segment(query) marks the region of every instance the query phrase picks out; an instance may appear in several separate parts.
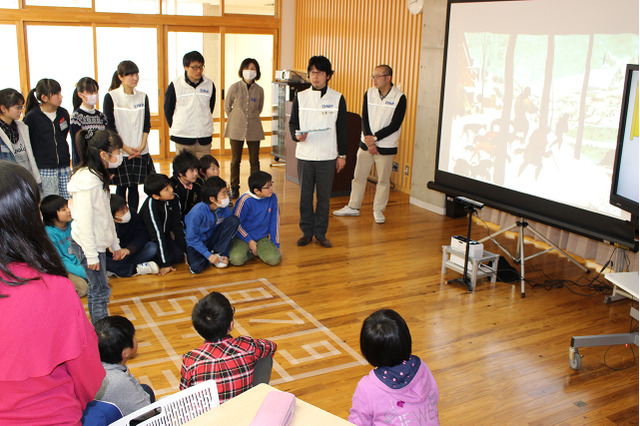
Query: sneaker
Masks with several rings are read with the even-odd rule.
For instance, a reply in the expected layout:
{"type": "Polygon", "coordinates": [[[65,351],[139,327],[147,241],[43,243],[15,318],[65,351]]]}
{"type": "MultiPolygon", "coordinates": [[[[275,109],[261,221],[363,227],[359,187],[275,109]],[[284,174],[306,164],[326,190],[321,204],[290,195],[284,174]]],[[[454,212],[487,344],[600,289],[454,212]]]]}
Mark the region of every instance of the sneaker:
{"type": "Polygon", "coordinates": [[[333,212],[333,215],[338,216],[359,216],[359,210],[357,209],[353,209],[347,205],[342,208],[333,212]]]}
{"type": "Polygon", "coordinates": [[[381,224],[385,223],[386,219],[382,212],[383,211],[374,211],[373,214],[374,219],[376,223],[381,224]]]}
{"type": "Polygon", "coordinates": [[[220,269],[228,267],[228,262],[226,262],[221,259],[222,255],[218,253],[212,253],[215,254],[217,257],[218,255],[218,261],[214,263],[213,262],[213,266],[220,269]]]}
{"type": "Polygon", "coordinates": [[[136,271],[137,275],[158,274],[159,272],[159,268],[158,266],[155,262],[151,261],[150,262],[146,262],[138,264],[136,267],[136,271]]]}

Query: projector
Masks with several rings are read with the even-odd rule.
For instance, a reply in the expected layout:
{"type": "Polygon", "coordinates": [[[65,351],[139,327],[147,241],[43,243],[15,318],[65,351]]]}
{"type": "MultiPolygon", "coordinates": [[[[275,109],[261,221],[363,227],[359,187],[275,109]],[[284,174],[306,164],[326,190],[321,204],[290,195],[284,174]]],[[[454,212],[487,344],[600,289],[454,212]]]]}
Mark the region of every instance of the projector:
{"type": "Polygon", "coordinates": [[[275,81],[296,82],[304,82],[306,73],[301,71],[289,70],[277,70],[275,73],[275,81]]]}
{"type": "MultiPolygon", "coordinates": [[[[464,259],[466,247],[467,238],[464,236],[457,235],[459,236],[451,236],[451,248],[461,254],[457,254],[452,251],[450,258],[451,261],[461,266],[464,266],[464,259]]],[[[471,240],[469,246],[469,258],[479,258],[483,256],[483,244],[473,240],[471,240]]]]}

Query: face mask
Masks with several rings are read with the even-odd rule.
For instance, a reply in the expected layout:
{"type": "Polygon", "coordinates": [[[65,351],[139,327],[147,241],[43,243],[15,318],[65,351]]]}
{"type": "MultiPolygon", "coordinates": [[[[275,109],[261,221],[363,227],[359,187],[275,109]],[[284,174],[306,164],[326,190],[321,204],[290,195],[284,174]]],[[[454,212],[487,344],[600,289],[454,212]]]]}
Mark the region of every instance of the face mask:
{"type": "Polygon", "coordinates": [[[254,70],[246,69],[242,71],[243,78],[247,81],[252,81],[256,78],[257,74],[258,73],[254,70]]]}
{"type": "Polygon", "coordinates": [[[98,94],[97,93],[95,94],[86,95],[85,98],[85,103],[90,106],[94,106],[97,104],[98,98],[98,94]]]}
{"type": "Polygon", "coordinates": [[[120,217],[118,223],[128,223],[131,219],[131,213],[130,211],[126,211],[128,212],[126,213],[120,217]]]}
{"type": "Polygon", "coordinates": [[[117,168],[121,165],[123,161],[123,156],[121,151],[117,156],[117,161],[114,163],[113,163],[109,161],[108,166],[109,169],[113,169],[117,168]]]}
{"type": "Polygon", "coordinates": [[[220,199],[221,203],[217,205],[221,208],[227,207],[229,204],[230,200],[229,198],[225,198],[221,200],[220,199]]]}

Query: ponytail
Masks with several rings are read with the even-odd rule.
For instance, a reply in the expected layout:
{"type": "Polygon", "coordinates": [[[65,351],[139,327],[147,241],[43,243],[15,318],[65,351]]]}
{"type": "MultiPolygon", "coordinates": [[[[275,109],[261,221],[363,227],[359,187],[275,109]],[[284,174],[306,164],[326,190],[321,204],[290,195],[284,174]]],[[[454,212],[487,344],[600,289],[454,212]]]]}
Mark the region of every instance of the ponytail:
{"type": "Polygon", "coordinates": [[[82,100],[79,96],[77,87],[76,87],[73,92],[72,97],[72,101],[73,109],[74,111],[78,109],[82,104],[82,100]]]}
{"type": "Polygon", "coordinates": [[[30,111],[37,106],[41,105],[40,104],[36,97],[36,90],[35,88],[30,90],[26,98],[24,115],[25,117],[28,113],[30,111]]]}
{"type": "Polygon", "coordinates": [[[118,71],[116,70],[113,75],[110,87],[109,86],[109,91],[115,90],[116,89],[120,87],[121,83],[121,81],[119,77],[118,71]]]}
{"type": "Polygon", "coordinates": [[[123,148],[123,142],[118,134],[110,130],[100,130],[96,131],[90,130],[81,130],[77,132],[75,142],[77,150],[80,154],[80,163],[76,166],[75,173],[82,168],[87,168],[93,173],[100,178],[103,183],[103,189],[108,192],[111,176],[100,155],[103,152],[111,153],[114,150],[123,148]]]}
{"type": "Polygon", "coordinates": [[[129,60],[124,61],[120,62],[112,78],[111,87],[110,85],[109,91],[115,90],[120,87],[121,83],[120,77],[123,77],[127,75],[135,74],[139,73],[139,68],[134,62],[129,60]]]}

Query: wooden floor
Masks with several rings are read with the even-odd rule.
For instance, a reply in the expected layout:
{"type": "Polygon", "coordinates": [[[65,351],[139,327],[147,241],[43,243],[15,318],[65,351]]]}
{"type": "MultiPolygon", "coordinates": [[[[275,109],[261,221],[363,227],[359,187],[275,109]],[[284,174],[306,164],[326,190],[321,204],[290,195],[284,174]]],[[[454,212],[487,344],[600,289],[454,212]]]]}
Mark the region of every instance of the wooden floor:
{"type": "MultiPolygon", "coordinates": [[[[442,217],[409,204],[409,196],[392,191],[384,225],[374,224],[371,211],[373,184],[368,188],[360,218],[330,218],[328,237],[335,246],[328,250],[315,243],[298,248],[298,186],[284,179],[284,167],[269,167],[270,157],[263,156],[262,169],[272,173],[282,212],[281,223],[282,264],[273,268],[257,261],[241,267],[230,267],[225,270],[210,269],[199,275],[191,275],[185,264],[165,277],[149,276],[110,280],[113,291],[110,313],[129,315],[137,326],[140,351],[130,364],[133,373],[162,395],[177,390],[181,354],[202,343],[189,324],[192,303],[213,289],[227,293],[236,306],[238,329],[257,337],[273,338],[279,345],[271,384],[340,417],[346,418],[357,381],[371,369],[359,355],[359,332],[363,320],[373,311],[383,307],[394,308],[406,319],[413,337],[413,352],[422,358],[432,370],[440,390],[439,414],[442,424],[639,424],[638,365],[619,371],[614,370],[634,363],[637,348],[612,347],[603,363],[606,348],[585,348],[580,371],[569,368],[570,337],[576,335],[626,332],[632,327],[629,315],[630,300],[605,305],[601,294],[587,297],[574,294],[566,288],[545,289],[526,286],[526,298],[520,298],[520,286],[480,280],[474,294],[457,285],[440,284],[441,246],[448,243],[451,236],[466,233],[466,220],[442,217]]],[[[543,282],[545,273],[555,279],[577,279],[584,275],[572,263],[553,254],[546,254],[527,263],[527,278],[543,282]]],[[[485,228],[474,224],[472,235],[476,240],[487,234],[485,228]]],[[[332,211],[345,205],[347,197],[332,198],[332,211]]],[[[228,159],[223,160],[222,177],[228,177],[228,159]]],[[[246,182],[248,164],[242,164],[242,182],[246,182]]],[[[516,244],[502,236],[501,241],[512,248],[516,244]]],[[[168,174],[168,164],[160,163],[160,170],[168,174]]],[[[491,243],[484,248],[497,252],[491,243]]]]}

